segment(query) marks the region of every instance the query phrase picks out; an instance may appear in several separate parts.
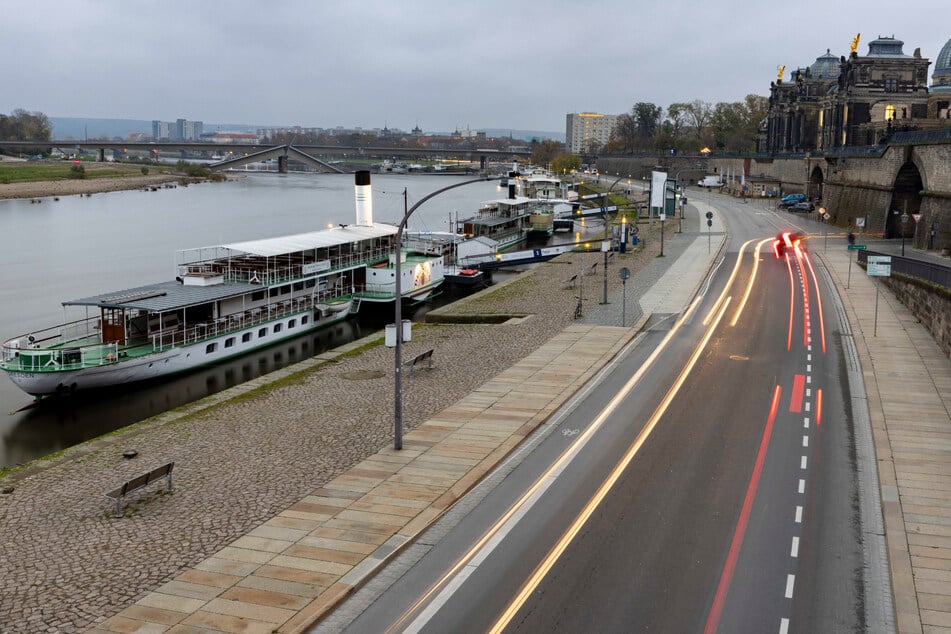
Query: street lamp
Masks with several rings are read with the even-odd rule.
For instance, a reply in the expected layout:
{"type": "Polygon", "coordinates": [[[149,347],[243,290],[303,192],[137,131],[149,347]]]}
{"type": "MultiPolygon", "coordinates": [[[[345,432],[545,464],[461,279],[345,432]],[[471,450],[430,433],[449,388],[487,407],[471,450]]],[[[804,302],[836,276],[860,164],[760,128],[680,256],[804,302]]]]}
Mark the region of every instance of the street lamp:
{"type": "Polygon", "coordinates": [[[604,213],[604,223],[605,227],[601,250],[604,252],[604,266],[603,299],[601,303],[605,305],[609,303],[607,298],[608,288],[608,261],[611,242],[611,236],[609,236],[608,206],[610,193],[613,189],[624,177],[618,174],[617,178],[604,194],[604,201],[603,205],[604,213]]]}
{"type": "Polygon", "coordinates": [[[901,232],[902,233],[901,252],[903,258],[905,254],[905,241],[906,227],[909,220],[909,216],[907,213],[907,204],[906,209],[902,214],[900,218],[902,227],[901,232]]]}
{"type": "MultiPolygon", "coordinates": [[[[424,203],[436,196],[452,189],[473,183],[499,180],[501,177],[479,177],[481,178],[463,181],[440,189],[428,194],[403,213],[405,214],[398,227],[395,242],[395,283],[394,322],[396,330],[395,351],[395,392],[394,415],[394,449],[398,450],[402,449],[402,432],[401,353],[402,331],[401,294],[401,245],[403,233],[408,223],[409,217],[424,203]]],[[[404,197],[404,210],[406,206],[406,201],[404,197]]]]}

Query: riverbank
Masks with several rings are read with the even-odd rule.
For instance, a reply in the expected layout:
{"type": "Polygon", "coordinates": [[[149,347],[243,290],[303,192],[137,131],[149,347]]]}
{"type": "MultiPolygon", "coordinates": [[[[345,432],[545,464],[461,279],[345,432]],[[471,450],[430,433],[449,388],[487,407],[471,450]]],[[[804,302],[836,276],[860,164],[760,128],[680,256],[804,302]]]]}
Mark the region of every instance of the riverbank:
{"type": "MultiPolygon", "coordinates": [[[[0,620],[15,633],[53,627],[60,632],[76,632],[102,621],[246,533],[392,441],[393,407],[393,355],[377,334],[330,353],[69,450],[52,459],[37,461],[0,479],[0,488],[13,487],[13,492],[0,496],[0,540],[7,552],[0,567],[0,620]],[[128,477],[170,460],[175,460],[175,493],[150,491],[126,501],[126,518],[112,518],[112,505],[101,496],[128,477]],[[139,457],[130,462],[121,455],[134,448],[139,457]]],[[[448,308],[458,314],[520,315],[504,324],[417,325],[404,353],[407,358],[432,347],[435,368],[404,377],[403,422],[408,431],[543,345],[572,322],[579,290],[566,282],[585,265],[580,254],[566,254],[448,308]]],[[[627,266],[635,276],[659,254],[659,240],[647,239],[648,248],[612,258],[611,289],[620,286],[616,267],[627,266]]],[[[601,254],[587,256],[590,263],[601,254]]]]}
{"type": "MultiPolygon", "coordinates": [[[[81,179],[61,178],[54,180],[12,180],[12,182],[0,182],[0,199],[37,199],[73,195],[83,195],[163,186],[169,183],[190,183],[203,181],[207,179],[191,177],[173,171],[167,167],[150,168],[151,174],[140,174],[137,167],[127,175],[111,175],[118,170],[114,164],[102,163],[83,164],[88,177],[81,179]],[[97,172],[108,172],[109,176],[97,176],[97,172]]],[[[5,161],[1,164],[6,168],[13,166],[28,169],[33,166],[49,164],[5,161]]],[[[67,166],[57,163],[65,172],[67,166]]]]}

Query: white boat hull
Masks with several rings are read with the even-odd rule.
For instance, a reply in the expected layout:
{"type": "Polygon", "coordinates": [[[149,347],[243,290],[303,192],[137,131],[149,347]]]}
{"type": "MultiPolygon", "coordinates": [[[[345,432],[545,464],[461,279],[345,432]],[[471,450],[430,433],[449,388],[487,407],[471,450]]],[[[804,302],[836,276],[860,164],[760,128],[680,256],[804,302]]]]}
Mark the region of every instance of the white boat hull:
{"type": "Polygon", "coordinates": [[[19,388],[34,396],[43,396],[119,385],[159,378],[213,364],[322,328],[346,318],[351,310],[349,301],[344,307],[338,306],[323,317],[310,310],[286,315],[281,318],[189,344],[100,366],[52,372],[7,372],[11,379],[19,388]],[[299,325],[306,314],[315,319],[305,326],[299,325]],[[260,332],[266,328],[268,335],[261,337],[260,332]],[[249,340],[243,341],[244,335],[250,335],[249,340]],[[293,320],[296,326],[288,327],[293,320]],[[280,331],[274,332],[279,323],[280,331]],[[225,345],[230,338],[231,344],[225,345]]]}

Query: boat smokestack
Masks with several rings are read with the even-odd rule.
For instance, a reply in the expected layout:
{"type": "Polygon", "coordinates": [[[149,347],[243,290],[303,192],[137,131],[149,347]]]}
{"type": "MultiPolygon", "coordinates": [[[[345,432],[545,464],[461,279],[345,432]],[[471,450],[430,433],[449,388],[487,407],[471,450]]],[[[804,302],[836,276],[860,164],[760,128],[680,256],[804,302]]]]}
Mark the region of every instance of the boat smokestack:
{"type": "Polygon", "coordinates": [[[370,172],[366,170],[355,171],[355,196],[356,218],[355,224],[358,226],[373,226],[372,205],[372,196],[370,184],[370,172]]]}

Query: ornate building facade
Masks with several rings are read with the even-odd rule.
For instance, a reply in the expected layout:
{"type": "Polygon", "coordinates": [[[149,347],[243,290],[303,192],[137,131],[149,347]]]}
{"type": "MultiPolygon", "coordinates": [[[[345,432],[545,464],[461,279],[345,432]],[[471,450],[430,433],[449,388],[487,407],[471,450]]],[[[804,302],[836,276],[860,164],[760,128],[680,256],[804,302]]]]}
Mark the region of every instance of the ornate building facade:
{"type": "MultiPolygon", "coordinates": [[[[951,95],[951,70],[939,76],[948,90],[945,100],[929,100],[928,75],[929,60],[922,57],[919,48],[911,56],[903,52],[904,42],[893,37],[881,37],[869,43],[867,55],[861,56],[857,53],[859,36],[855,37],[849,57],[835,58],[829,50],[810,66],[790,72],[788,84],[783,82],[782,73],[770,86],[769,111],[760,131],[759,152],[774,154],[823,151],[841,147],[875,145],[897,131],[924,129],[944,125],[937,115],[948,110],[948,99],[951,95]]],[[[951,58],[951,51],[946,44],[936,66],[936,87],[939,68],[947,68],[948,61],[942,66],[942,56],[951,58]]]]}

